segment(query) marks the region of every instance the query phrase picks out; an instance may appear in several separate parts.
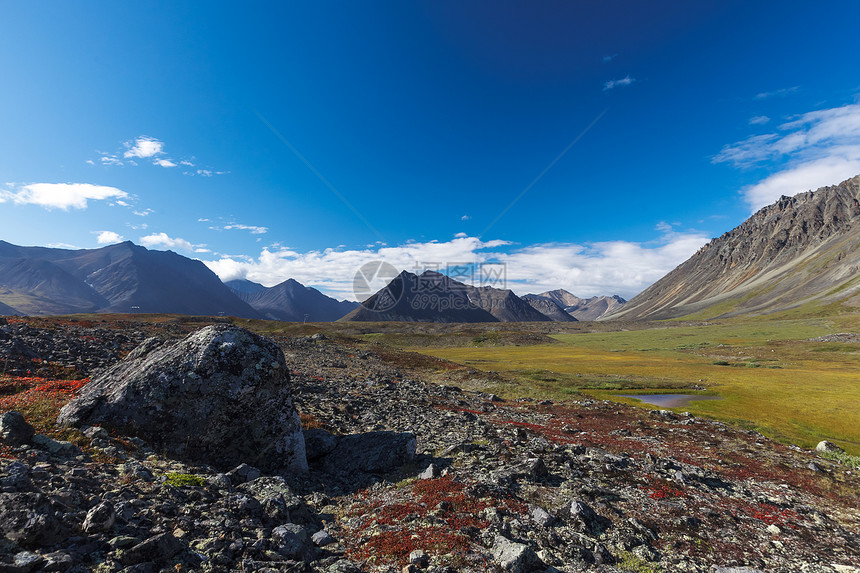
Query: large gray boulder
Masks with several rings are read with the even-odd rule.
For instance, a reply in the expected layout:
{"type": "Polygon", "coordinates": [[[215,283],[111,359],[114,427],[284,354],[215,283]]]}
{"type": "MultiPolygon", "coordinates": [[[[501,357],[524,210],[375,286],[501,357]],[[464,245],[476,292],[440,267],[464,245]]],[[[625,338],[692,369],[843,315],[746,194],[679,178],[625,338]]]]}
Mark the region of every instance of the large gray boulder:
{"type": "Polygon", "coordinates": [[[153,339],[145,341],[124,359],[89,382],[80,395],[61,410],[58,420],[59,425],[101,425],[139,435],[167,454],[228,469],[244,462],[268,472],[308,470],[300,421],[292,402],[288,370],[282,351],[274,342],[233,325],[213,325],[194,332],[179,342],[161,343],[153,339]]]}

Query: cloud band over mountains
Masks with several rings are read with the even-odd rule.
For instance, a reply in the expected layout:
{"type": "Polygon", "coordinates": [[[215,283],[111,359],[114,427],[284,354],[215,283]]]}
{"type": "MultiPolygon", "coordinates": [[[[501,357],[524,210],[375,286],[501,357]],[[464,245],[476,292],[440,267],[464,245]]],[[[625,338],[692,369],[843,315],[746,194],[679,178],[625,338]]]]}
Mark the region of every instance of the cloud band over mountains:
{"type": "Polygon", "coordinates": [[[518,247],[507,241],[483,241],[477,237],[459,236],[448,241],[413,242],[394,247],[383,246],[354,249],[331,248],[320,251],[301,252],[285,247],[266,247],[257,258],[225,255],[216,260],[204,261],[223,281],[244,278],[270,286],[291,278],[307,285],[312,285],[340,298],[353,299],[352,287],[354,274],[365,263],[380,259],[399,269],[417,273],[429,269],[444,272],[449,265],[491,263],[505,264],[507,287],[519,295],[563,288],[583,297],[616,294],[630,298],[661,277],[690,256],[709,239],[701,233],[678,233],[669,231],[654,243],[613,241],[582,244],[564,243],[544,244],[518,247]]]}

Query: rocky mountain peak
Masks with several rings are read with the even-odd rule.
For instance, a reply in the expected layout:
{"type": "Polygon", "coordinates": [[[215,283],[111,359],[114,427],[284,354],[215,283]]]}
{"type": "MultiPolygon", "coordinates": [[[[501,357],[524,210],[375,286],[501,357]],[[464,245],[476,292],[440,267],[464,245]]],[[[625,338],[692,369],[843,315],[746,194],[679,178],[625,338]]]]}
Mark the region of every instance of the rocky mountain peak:
{"type": "Polygon", "coordinates": [[[841,296],[856,294],[856,289],[847,288],[847,283],[855,277],[860,262],[860,175],[836,185],[781,198],[774,203],[759,210],[739,226],[706,244],[695,255],[636,297],[624,308],[613,314],[613,318],[636,319],[657,319],[678,317],[702,311],[712,304],[722,303],[723,315],[730,316],[751,312],[772,312],[800,305],[806,302],[832,300],[826,293],[843,285],[841,296]]]}

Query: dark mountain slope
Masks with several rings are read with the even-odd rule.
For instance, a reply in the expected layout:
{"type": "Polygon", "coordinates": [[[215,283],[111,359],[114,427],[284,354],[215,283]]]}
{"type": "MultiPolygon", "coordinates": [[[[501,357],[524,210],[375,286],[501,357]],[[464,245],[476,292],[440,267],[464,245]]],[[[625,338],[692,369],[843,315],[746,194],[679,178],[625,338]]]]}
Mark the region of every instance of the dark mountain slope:
{"type": "Polygon", "coordinates": [[[91,250],[71,250],[36,247],[21,247],[0,241],[0,257],[8,262],[0,280],[10,285],[8,293],[0,294],[0,301],[29,314],[53,314],[83,312],[128,312],[133,311],[198,315],[224,314],[258,319],[259,313],[238,298],[202,263],[169,251],[154,251],[127,242],[91,250]],[[25,263],[11,264],[12,257],[25,263]]]}
{"type": "Polygon", "coordinates": [[[464,285],[470,301],[487,311],[502,322],[541,322],[554,320],[533,307],[526,301],[515,295],[510,289],[497,289],[489,286],[479,287],[472,287],[464,285]]]}
{"type": "Polygon", "coordinates": [[[438,273],[427,271],[420,276],[403,271],[381,290],[369,298],[360,306],[341,319],[345,321],[391,321],[424,322],[497,322],[497,318],[471,301],[467,295],[465,285],[438,273]]]}
{"type": "Polygon", "coordinates": [[[244,279],[234,279],[236,280],[226,281],[225,284],[229,288],[241,299],[246,302],[255,294],[266,290],[267,287],[255,282],[244,279]]]}
{"type": "Polygon", "coordinates": [[[629,320],[674,318],[695,315],[700,318],[730,317],[745,314],[771,313],[804,305],[837,302],[860,305],[860,175],[836,185],[780,199],[775,203],[760,210],[738,227],[711,241],[692,257],[636,297],[608,318],[629,320]]]}
{"type": "Polygon", "coordinates": [[[344,316],[357,307],[357,303],[346,301],[339,301],[325,295],[313,288],[307,287],[292,279],[288,280],[269,288],[247,280],[231,281],[227,283],[236,295],[249,304],[268,319],[292,322],[326,322],[335,321],[344,316]]]}
{"type": "Polygon", "coordinates": [[[35,259],[0,257],[0,301],[24,314],[63,314],[85,312],[94,312],[108,303],[98,292],[84,282],[71,275],[55,264],[48,261],[35,259]]]}
{"type": "Polygon", "coordinates": [[[521,298],[536,310],[554,321],[563,322],[574,322],[578,320],[566,312],[564,308],[559,305],[556,301],[536,295],[528,294],[521,298]]]}

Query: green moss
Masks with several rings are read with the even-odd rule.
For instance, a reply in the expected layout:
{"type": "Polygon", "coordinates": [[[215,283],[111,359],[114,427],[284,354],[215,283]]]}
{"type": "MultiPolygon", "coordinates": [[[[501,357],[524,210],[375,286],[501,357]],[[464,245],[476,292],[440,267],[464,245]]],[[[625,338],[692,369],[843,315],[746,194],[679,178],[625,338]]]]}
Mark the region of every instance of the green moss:
{"type": "Polygon", "coordinates": [[[627,551],[619,551],[616,556],[618,560],[617,567],[623,571],[633,573],[662,573],[662,569],[659,565],[653,564],[627,551]]]}
{"type": "Polygon", "coordinates": [[[175,472],[171,472],[165,475],[167,479],[167,483],[175,487],[192,486],[201,486],[205,483],[205,479],[203,477],[191,474],[187,474],[175,472]]]}

